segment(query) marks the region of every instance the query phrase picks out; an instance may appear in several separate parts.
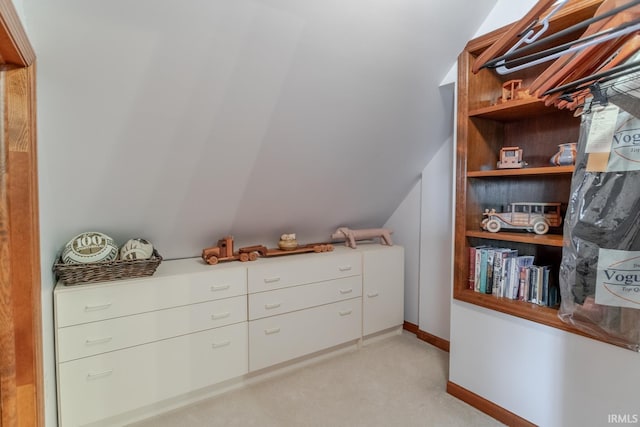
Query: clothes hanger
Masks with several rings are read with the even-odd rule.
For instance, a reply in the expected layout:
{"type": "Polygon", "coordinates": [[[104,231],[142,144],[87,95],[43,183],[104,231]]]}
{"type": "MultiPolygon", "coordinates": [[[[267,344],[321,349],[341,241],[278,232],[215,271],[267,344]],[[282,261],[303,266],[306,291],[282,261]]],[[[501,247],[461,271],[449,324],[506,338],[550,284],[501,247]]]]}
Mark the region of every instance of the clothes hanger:
{"type": "MultiPolygon", "coordinates": [[[[540,87],[553,76],[565,67],[568,62],[573,58],[574,54],[560,57],[550,66],[543,71],[534,81],[529,87],[529,92],[540,97],[540,87]]],[[[621,6],[618,0],[605,0],[595,12],[594,17],[611,16],[610,13],[614,10],[621,6]]],[[[583,35],[584,36],[588,37],[601,30],[605,23],[601,19],[588,25],[583,35]]]]}
{"type": "MultiPolygon", "coordinates": [[[[584,64],[589,62],[589,58],[596,55],[602,58],[605,52],[607,57],[614,51],[611,47],[618,43],[617,36],[631,34],[638,30],[640,19],[640,6],[636,5],[617,13],[607,20],[592,24],[585,33],[589,37],[620,26],[626,28],[621,33],[615,32],[609,34],[604,41],[587,46],[572,55],[557,61],[541,74],[529,87],[529,91],[539,97],[543,93],[556,86],[561,85],[563,81],[567,81],[572,73],[574,78],[578,78],[577,74],[583,73],[582,76],[592,73],[594,69],[585,69],[584,64]]],[[[608,8],[609,12],[620,9],[618,7],[612,8],[621,0],[614,0],[603,3],[601,7],[608,8]]]]}
{"type": "MultiPolygon", "coordinates": [[[[496,67],[495,71],[500,74],[507,74],[524,69],[553,60],[565,55],[576,53],[574,57],[569,60],[568,65],[573,61],[579,61],[585,56],[589,55],[602,44],[611,40],[615,40],[626,35],[640,30],[640,19],[624,23],[617,27],[606,29],[587,38],[582,38],[578,41],[574,41],[542,52],[526,56],[516,59],[502,62],[500,66],[496,67]]],[[[557,73],[553,76],[557,79],[562,77],[561,73],[557,73]]],[[[565,70],[569,70],[572,68],[565,65],[565,70]]]]}
{"type": "MultiPolygon", "coordinates": [[[[640,35],[636,34],[613,55],[598,71],[599,72],[607,71],[613,68],[623,64],[628,60],[636,53],[640,50],[640,35]]],[[[591,92],[587,87],[586,89],[580,89],[573,93],[565,93],[565,97],[567,94],[575,99],[571,102],[568,102],[567,108],[573,110],[583,103],[584,98],[591,92]],[[582,103],[580,100],[582,97],[582,103]]],[[[558,95],[556,94],[548,94],[549,97],[558,95]]],[[[596,83],[592,79],[591,84],[596,83]]]]}
{"type": "Polygon", "coordinates": [[[553,88],[543,94],[546,95],[558,92],[570,91],[574,91],[577,89],[584,89],[586,85],[593,81],[600,82],[610,81],[610,80],[619,78],[629,74],[637,72],[640,67],[640,60],[638,60],[616,66],[610,69],[575,81],[555,88],[553,88]]]}
{"type": "MultiPolygon", "coordinates": [[[[556,86],[563,85],[581,78],[592,75],[595,73],[605,71],[623,62],[630,56],[638,50],[637,41],[637,32],[635,33],[612,41],[602,46],[589,55],[584,55],[578,60],[576,56],[573,66],[566,65],[567,72],[564,78],[555,83],[556,86]]],[[[544,95],[544,101],[547,106],[554,104],[564,95],[560,92],[544,95]]]]}
{"type": "MultiPolygon", "coordinates": [[[[522,43],[528,37],[534,37],[537,39],[541,33],[532,36],[533,28],[538,22],[540,15],[545,12],[556,0],[539,0],[527,14],[523,18],[512,25],[499,39],[483,52],[479,55],[472,65],[472,72],[475,74],[490,60],[496,56],[502,54],[510,49],[515,40],[518,45],[522,43]]],[[[543,25],[545,32],[547,28],[543,25]]]]}
{"type": "MultiPolygon", "coordinates": [[[[584,35],[590,35],[602,28],[605,22],[618,13],[634,6],[640,4],[640,0],[633,0],[628,2],[625,0],[605,0],[600,6],[593,17],[582,21],[570,27],[550,35],[544,38],[517,49],[510,49],[510,52],[487,62],[482,67],[496,68],[503,62],[509,60],[521,59],[520,55],[533,50],[539,48],[541,44],[547,44],[558,39],[570,36],[581,29],[588,28],[584,35]]],[[[548,50],[550,54],[557,50],[557,46],[548,50]]],[[[575,40],[568,45],[580,42],[575,40]]]]}

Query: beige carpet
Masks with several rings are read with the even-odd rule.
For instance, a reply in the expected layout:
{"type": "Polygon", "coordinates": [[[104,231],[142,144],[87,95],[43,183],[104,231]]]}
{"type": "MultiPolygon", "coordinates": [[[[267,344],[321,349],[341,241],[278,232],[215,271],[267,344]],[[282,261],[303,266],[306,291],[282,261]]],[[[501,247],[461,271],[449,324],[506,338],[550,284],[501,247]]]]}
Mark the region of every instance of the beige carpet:
{"type": "Polygon", "coordinates": [[[390,426],[497,426],[501,424],[445,392],[448,368],[448,354],[418,339],[411,333],[403,333],[366,344],[362,348],[324,359],[312,364],[172,412],[136,423],[136,427],[254,426],[267,427],[281,427],[316,426],[321,427],[390,426]]]}

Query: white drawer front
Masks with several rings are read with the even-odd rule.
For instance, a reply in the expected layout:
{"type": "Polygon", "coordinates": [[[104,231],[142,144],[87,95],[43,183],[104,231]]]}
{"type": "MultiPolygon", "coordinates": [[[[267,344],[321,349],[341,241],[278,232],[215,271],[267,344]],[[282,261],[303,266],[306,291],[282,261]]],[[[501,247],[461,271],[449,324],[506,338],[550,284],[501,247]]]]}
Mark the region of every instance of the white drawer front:
{"type": "Polygon", "coordinates": [[[250,355],[249,366],[251,372],[257,370],[356,339],[361,338],[361,297],[285,314],[261,319],[249,322],[249,337],[250,355]]]}
{"type": "Polygon", "coordinates": [[[247,308],[246,295],[225,299],[212,301],[112,319],[61,328],[57,330],[58,363],[89,356],[186,334],[245,321],[247,320],[247,308]]]}
{"type": "Polygon", "coordinates": [[[250,293],[266,291],[295,285],[311,283],[361,274],[361,253],[354,252],[345,254],[322,253],[296,257],[292,260],[253,265],[248,266],[248,289],[250,293]]]}
{"type": "Polygon", "coordinates": [[[57,328],[156,310],[246,294],[246,270],[242,267],[235,269],[214,270],[195,273],[108,283],[101,286],[91,286],[83,289],[81,284],[54,294],[57,328]]]}
{"type": "Polygon", "coordinates": [[[252,320],[325,304],[361,296],[362,290],[362,276],[352,276],[344,278],[305,285],[295,286],[276,290],[249,294],[249,319],[252,320]]]}
{"type": "Polygon", "coordinates": [[[247,323],[242,323],[219,328],[91,357],[59,364],[59,399],[60,417],[63,426],[76,426],[96,421],[174,396],[245,374],[247,370],[247,323]]]}
{"type": "Polygon", "coordinates": [[[389,328],[402,325],[404,321],[404,249],[398,245],[381,249],[364,252],[363,291],[363,332],[364,336],[389,328]]]}

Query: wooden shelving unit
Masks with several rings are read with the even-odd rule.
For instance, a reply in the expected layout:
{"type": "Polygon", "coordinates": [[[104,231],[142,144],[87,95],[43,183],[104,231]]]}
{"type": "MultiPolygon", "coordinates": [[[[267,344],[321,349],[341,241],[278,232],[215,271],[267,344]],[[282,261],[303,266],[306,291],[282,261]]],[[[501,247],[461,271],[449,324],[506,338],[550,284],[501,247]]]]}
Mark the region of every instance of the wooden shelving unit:
{"type": "MultiPolygon", "coordinates": [[[[572,112],[551,107],[532,97],[498,103],[504,82],[515,79],[522,80],[522,88],[527,88],[550,62],[507,75],[500,75],[486,68],[474,75],[470,70],[476,57],[500,37],[504,28],[470,41],[458,59],[458,79],[455,254],[454,299],[583,335],[587,335],[558,319],[556,309],[475,292],[468,288],[469,262],[469,247],[481,245],[517,249],[520,254],[534,255],[538,265],[552,265],[557,272],[561,259],[563,242],[562,227],[552,229],[549,234],[541,235],[524,232],[504,232],[491,233],[480,229],[484,209],[501,209],[514,202],[560,202],[565,206],[569,199],[573,166],[551,166],[549,161],[559,144],[578,141],[580,121],[572,112]],[[501,147],[517,146],[523,149],[523,156],[528,165],[522,169],[497,169],[496,165],[501,147]]],[[[602,1],[582,1],[566,8],[565,12],[555,17],[552,23],[557,28],[566,28],[593,14],[602,1]]]]}
{"type": "Polygon", "coordinates": [[[501,169],[477,171],[471,171],[467,173],[467,178],[477,178],[500,177],[513,177],[533,175],[565,175],[563,174],[571,175],[573,172],[573,166],[558,166],[556,167],[536,167],[520,169],[501,169]]]}

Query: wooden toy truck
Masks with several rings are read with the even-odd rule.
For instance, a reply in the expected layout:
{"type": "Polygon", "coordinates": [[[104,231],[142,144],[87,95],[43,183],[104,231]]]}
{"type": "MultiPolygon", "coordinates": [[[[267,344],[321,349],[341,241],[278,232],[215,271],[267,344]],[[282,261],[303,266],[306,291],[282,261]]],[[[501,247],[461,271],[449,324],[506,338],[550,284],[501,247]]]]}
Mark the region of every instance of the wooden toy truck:
{"type": "Polygon", "coordinates": [[[238,260],[242,262],[257,260],[258,256],[269,257],[314,252],[318,253],[323,252],[333,251],[333,245],[328,243],[315,243],[299,246],[295,249],[287,250],[276,248],[269,249],[263,245],[257,245],[240,248],[234,254],[234,244],[232,236],[227,236],[218,241],[217,246],[203,249],[202,254],[202,259],[210,265],[214,265],[221,261],[231,261],[238,260]]]}

